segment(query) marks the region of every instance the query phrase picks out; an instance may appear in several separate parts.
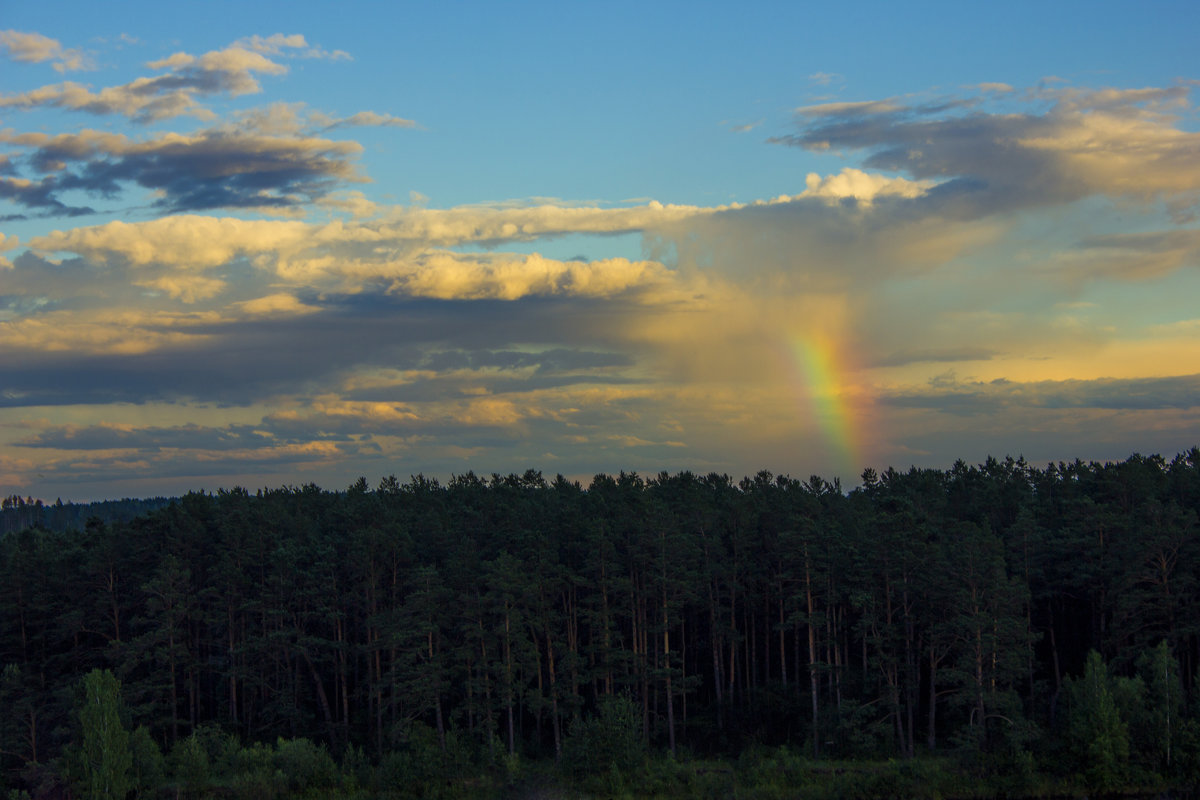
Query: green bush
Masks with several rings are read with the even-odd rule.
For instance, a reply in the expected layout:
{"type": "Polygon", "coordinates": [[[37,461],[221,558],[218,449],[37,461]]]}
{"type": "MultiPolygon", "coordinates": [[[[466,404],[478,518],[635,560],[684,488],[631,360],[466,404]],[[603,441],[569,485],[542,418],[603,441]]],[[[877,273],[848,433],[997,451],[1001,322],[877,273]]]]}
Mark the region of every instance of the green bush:
{"type": "Polygon", "coordinates": [[[130,734],[129,742],[132,758],[132,777],[133,790],[137,796],[150,796],[165,780],[165,760],[160,749],[145,726],[139,726],[130,734]]]}
{"type": "Polygon", "coordinates": [[[208,753],[200,739],[193,735],[178,741],[172,749],[169,760],[170,771],[176,783],[187,798],[198,798],[209,789],[212,779],[212,769],[208,753]]]}
{"type": "Polygon", "coordinates": [[[644,758],[640,716],[634,705],[627,697],[602,697],[595,714],[573,722],[563,745],[561,760],[563,768],[568,775],[577,780],[608,774],[614,770],[622,775],[630,775],[642,765],[644,758]]]}
{"type": "Polygon", "coordinates": [[[323,745],[316,745],[306,738],[292,739],[279,738],[276,744],[274,759],[275,768],[283,775],[290,792],[303,792],[315,789],[322,790],[334,788],[339,784],[340,773],[333,759],[323,745]]]}
{"type": "Polygon", "coordinates": [[[399,737],[400,747],[384,756],[376,770],[372,789],[379,795],[391,798],[438,798],[462,795],[461,787],[467,777],[473,774],[474,764],[470,750],[454,730],[446,731],[443,744],[436,731],[423,722],[417,721],[405,727],[399,737]]]}

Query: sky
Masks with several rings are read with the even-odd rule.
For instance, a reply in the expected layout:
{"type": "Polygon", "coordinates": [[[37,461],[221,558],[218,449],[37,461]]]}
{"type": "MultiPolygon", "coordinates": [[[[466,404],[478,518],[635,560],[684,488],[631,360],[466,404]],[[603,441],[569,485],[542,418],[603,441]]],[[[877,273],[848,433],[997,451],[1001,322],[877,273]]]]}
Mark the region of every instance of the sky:
{"type": "Polygon", "coordinates": [[[577,3],[209,2],[94,4],[0,0],[0,493],[70,501],[310,484],[342,489],[359,477],[543,472],[588,482],[598,472],[780,473],[857,484],[862,471],[1023,457],[1032,464],[1178,454],[1200,443],[1200,65],[1200,4],[1189,2],[933,3],[577,3]]]}

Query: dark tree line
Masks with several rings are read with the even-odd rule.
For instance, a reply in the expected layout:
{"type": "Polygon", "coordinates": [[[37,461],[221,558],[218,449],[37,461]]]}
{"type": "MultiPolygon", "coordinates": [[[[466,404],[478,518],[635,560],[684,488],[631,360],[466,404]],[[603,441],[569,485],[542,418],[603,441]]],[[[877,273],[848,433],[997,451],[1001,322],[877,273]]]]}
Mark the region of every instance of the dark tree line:
{"type": "Polygon", "coordinates": [[[493,758],[508,752],[556,758],[571,729],[612,695],[630,699],[646,742],[669,751],[732,753],[749,744],[790,743],[816,757],[907,756],[931,750],[999,754],[1060,753],[1108,719],[1087,679],[1111,689],[1127,741],[1123,757],[1165,774],[1200,742],[1188,704],[1200,695],[1200,448],[1171,459],[1136,456],[1116,464],[1060,463],[1041,470],[1011,459],[942,470],[867,471],[853,492],[815,477],[803,482],[765,472],[737,483],[722,474],[598,475],[588,487],[533,471],[485,479],[468,472],[444,485],[420,476],[331,492],[312,487],[193,494],[126,521],[92,518],[82,528],[55,532],[37,524],[0,537],[0,763],[12,784],[26,763],[50,763],[72,739],[72,687],[95,668],[118,676],[131,724],[142,725],[165,752],[211,722],[248,743],[307,737],[339,755],[351,747],[379,759],[422,729],[493,758]]]}
{"type": "Polygon", "coordinates": [[[14,494],[0,499],[0,536],[34,526],[53,531],[63,531],[83,528],[89,519],[96,518],[106,522],[125,521],[169,505],[172,499],[163,497],[98,501],[89,503],[63,503],[60,498],[53,503],[46,503],[41,500],[14,494]]]}

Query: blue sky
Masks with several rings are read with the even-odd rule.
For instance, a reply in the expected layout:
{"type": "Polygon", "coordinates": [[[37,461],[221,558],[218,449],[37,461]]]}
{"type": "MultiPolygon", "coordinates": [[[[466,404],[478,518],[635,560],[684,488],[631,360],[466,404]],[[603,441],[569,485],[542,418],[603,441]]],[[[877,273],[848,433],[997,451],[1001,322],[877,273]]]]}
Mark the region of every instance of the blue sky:
{"type": "Polygon", "coordinates": [[[864,467],[936,466],[1011,454],[1036,462],[1184,450],[1200,442],[1199,145],[1193,34],[1200,26],[1195,3],[864,4],[849,10],[804,4],[355,4],[127,3],[111,8],[53,3],[4,3],[0,21],[0,492],[78,499],[315,481],[335,488],[363,476],[540,470],[580,478],[621,469],[837,476],[851,486],[864,467]]]}

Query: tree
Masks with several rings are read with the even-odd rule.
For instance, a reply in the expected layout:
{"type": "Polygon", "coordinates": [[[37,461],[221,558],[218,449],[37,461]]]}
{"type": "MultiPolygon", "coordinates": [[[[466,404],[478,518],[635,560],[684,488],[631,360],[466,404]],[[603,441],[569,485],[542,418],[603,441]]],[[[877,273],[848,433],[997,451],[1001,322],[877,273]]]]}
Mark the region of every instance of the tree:
{"type": "Polygon", "coordinates": [[[81,738],[77,753],[78,778],[82,795],[90,800],[123,800],[132,786],[131,773],[133,762],[129,733],[120,720],[120,683],[109,670],[92,670],[83,680],[84,699],[79,711],[81,738]]]}
{"type": "Polygon", "coordinates": [[[1185,698],[1176,660],[1164,639],[1152,650],[1144,652],[1137,660],[1138,673],[1146,689],[1145,702],[1141,707],[1137,725],[1132,731],[1136,748],[1143,753],[1152,768],[1167,771],[1171,770],[1173,743],[1178,740],[1182,728],[1184,703],[1185,698]]]}
{"type": "Polygon", "coordinates": [[[1108,669],[1099,653],[1093,649],[1088,655],[1083,676],[1069,685],[1071,704],[1069,722],[1069,738],[1089,789],[1098,792],[1105,792],[1116,788],[1121,780],[1122,770],[1129,757],[1129,735],[1126,723],[1121,719],[1113,694],[1108,669]]]}

